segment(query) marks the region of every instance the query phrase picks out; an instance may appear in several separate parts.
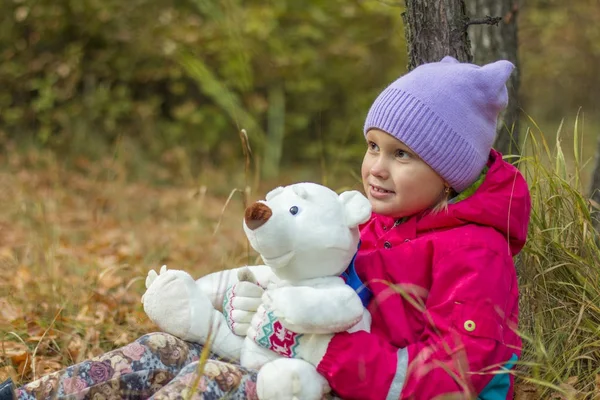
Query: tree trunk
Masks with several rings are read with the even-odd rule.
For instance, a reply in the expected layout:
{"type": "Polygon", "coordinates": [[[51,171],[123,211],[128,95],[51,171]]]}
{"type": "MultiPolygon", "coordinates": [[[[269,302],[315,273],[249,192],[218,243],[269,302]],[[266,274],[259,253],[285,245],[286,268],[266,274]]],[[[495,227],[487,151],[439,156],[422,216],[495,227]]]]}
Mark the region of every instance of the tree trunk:
{"type": "Polygon", "coordinates": [[[462,62],[471,62],[472,58],[470,50],[470,45],[466,30],[468,19],[466,15],[464,0],[406,0],[406,10],[402,15],[404,21],[409,60],[408,71],[423,63],[439,61],[445,56],[450,55],[462,62]]]}
{"type": "Polygon", "coordinates": [[[481,65],[500,59],[510,60],[516,67],[507,85],[509,93],[509,105],[500,117],[501,121],[498,125],[497,135],[494,147],[504,154],[520,154],[519,137],[519,108],[518,93],[520,81],[520,74],[517,49],[517,24],[518,0],[466,0],[468,12],[472,18],[481,18],[487,16],[503,17],[497,26],[473,25],[469,26],[469,36],[471,41],[474,63],[481,65]]]}
{"type": "Polygon", "coordinates": [[[592,203],[592,207],[596,210],[592,213],[593,223],[595,228],[600,234],[600,135],[598,135],[598,143],[596,153],[595,167],[593,172],[592,179],[590,187],[590,196],[592,203]]]}

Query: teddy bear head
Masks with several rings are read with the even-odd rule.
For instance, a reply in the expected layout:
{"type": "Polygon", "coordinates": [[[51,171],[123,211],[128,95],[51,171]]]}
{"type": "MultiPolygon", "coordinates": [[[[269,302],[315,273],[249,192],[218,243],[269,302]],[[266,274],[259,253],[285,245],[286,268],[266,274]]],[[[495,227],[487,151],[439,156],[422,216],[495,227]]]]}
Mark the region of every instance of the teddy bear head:
{"type": "Polygon", "coordinates": [[[368,220],[371,214],[371,204],[359,191],[347,191],[338,195],[330,189],[318,184],[305,182],[277,188],[268,193],[265,200],[258,201],[246,209],[243,226],[251,245],[261,256],[265,264],[271,267],[276,275],[281,279],[292,281],[339,275],[346,269],[357,250],[359,239],[358,225],[368,220]]]}

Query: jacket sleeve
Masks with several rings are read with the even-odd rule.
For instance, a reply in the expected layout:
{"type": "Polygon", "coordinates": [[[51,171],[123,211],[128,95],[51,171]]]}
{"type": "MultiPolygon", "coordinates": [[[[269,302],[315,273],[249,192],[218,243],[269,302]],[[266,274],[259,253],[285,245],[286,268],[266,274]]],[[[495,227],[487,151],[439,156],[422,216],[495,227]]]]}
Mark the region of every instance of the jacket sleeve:
{"type": "MultiPolygon", "coordinates": [[[[346,400],[360,399],[364,400],[387,399],[393,382],[400,382],[396,392],[400,395],[401,382],[404,378],[402,373],[406,371],[407,358],[398,356],[399,350],[378,336],[364,331],[351,333],[338,333],[332,339],[322,360],[317,367],[318,372],[327,379],[332,389],[342,398],[346,400]]],[[[401,350],[401,354],[407,353],[401,350]]]]}
{"type": "Polygon", "coordinates": [[[490,372],[505,364],[518,349],[511,349],[503,344],[505,337],[510,337],[512,310],[507,310],[516,302],[515,273],[511,258],[480,246],[457,248],[433,265],[432,285],[423,310],[425,324],[418,340],[402,349],[398,349],[369,333],[339,334],[334,337],[318,369],[328,380],[333,389],[344,399],[430,399],[442,394],[458,393],[467,398],[480,393],[493,376],[490,372]]]}

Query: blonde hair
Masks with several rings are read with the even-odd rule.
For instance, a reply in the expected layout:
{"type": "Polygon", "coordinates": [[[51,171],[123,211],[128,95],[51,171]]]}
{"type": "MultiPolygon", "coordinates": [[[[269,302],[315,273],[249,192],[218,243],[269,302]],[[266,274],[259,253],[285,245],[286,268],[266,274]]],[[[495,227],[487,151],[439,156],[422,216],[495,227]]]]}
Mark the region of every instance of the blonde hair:
{"type": "Polygon", "coordinates": [[[431,213],[436,214],[442,212],[447,212],[448,207],[450,199],[454,197],[456,193],[453,189],[448,186],[446,186],[440,197],[440,199],[431,209],[431,213]]]}

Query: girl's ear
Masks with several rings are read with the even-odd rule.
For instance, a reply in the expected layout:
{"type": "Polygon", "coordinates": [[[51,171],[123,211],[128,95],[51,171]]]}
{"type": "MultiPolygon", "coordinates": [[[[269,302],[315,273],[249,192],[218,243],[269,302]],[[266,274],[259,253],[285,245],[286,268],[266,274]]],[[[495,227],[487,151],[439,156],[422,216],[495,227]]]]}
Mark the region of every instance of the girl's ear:
{"type": "Polygon", "coordinates": [[[343,204],[346,224],[349,228],[353,228],[369,220],[372,210],[371,205],[368,199],[357,190],[343,192],[339,196],[339,201],[343,204]]]}

